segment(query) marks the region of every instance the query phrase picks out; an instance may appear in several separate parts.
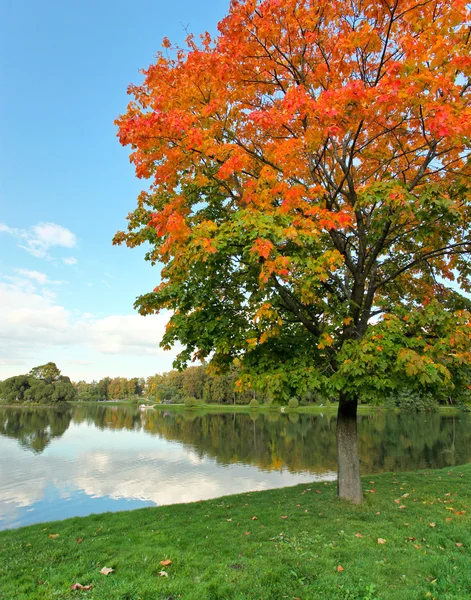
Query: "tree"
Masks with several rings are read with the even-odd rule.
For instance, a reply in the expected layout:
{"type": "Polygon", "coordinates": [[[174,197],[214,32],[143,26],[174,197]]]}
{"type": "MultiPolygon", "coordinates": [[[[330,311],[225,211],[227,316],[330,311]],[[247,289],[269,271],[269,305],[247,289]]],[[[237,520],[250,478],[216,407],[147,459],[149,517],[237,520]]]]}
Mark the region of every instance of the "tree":
{"type": "Polygon", "coordinates": [[[470,360],[470,312],[450,309],[445,281],[456,280],[463,290],[470,291],[470,172],[471,102],[470,11],[466,0],[232,0],[228,16],[219,24],[219,37],[202,36],[200,46],[189,35],[186,48],[173,48],[166,38],[156,62],[144,71],[144,83],[129,87],[134,99],[117,122],[121,144],[130,146],[138,177],[150,180],[150,189],[139,194],[137,209],[129,215],[128,232],[118,232],[113,240],[132,247],[149,241],[148,261],[163,263],[160,285],[135,302],[142,315],[168,309],[173,312],[162,344],[168,348],[179,341],[183,347],[175,365],[210,357],[213,368],[224,370],[236,360],[246,374],[237,382],[286,399],[313,389],[338,398],[338,495],[358,503],[362,500],[357,443],[356,418],[359,393],[392,392],[406,382],[409,388],[453,388],[452,370],[470,360]]]}
{"type": "Polygon", "coordinates": [[[46,404],[52,403],[67,402],[75,399],[77,392],[69,377],[61,375],[59,370],[53,362],[33,368],[28,375],[21,375],[12,377],[0,383],[0,398],[12,403],[21,402],[26,402],[46,404]]]}
{"type": "Polygon", "coordinates": [[[43,380],[49,384],[54,382],[58,380],[62,372],[57,368],[56,363],[50,362],[43,365],[35,367],[31,370],[29,374],[34,378],[43,380]]]}

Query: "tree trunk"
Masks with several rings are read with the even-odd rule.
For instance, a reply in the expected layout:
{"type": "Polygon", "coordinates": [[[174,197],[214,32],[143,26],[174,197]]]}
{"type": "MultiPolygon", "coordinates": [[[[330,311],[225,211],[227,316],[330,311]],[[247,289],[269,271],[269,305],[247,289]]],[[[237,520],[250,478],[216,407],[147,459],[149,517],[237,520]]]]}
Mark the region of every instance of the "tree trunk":
{"type": "Polygon", "coordinates": [[[337,422],[337,447],[338,469],[338,483],[337,488],[338,496],[351,502],[357,504],[361,503],[363,500],[362,488],[360,476],[360,468],[357,435],[357,398],[352,399],[348,398],[341,395],[339,404],[337,422]]]}

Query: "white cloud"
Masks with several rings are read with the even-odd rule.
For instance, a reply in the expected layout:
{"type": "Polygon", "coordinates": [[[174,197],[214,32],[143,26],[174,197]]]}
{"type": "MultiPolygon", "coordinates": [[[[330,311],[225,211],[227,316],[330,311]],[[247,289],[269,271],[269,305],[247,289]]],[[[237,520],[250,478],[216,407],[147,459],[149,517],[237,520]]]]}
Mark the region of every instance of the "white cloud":
{"type": "Polygon", "coordinates": [[[112,315],[91,323],[89,329],[95,349],[103,353],[120,354],[133,354],[137,352],[147,354],[157,354],[163,351],[156,348],[165,331],[165,327],[168,320],[168,315],[162,314],[149,317],[143,317],[136,314],[130,315],[112,315]]]}
{"type": "Polygon", "coordinates": [[[0,223],[0,232],[9,233],[9,234],[16,235],[19,230],[16,230],[9,227],[5,224],[1,222],[0,223]]]}
{"type": "Polygon", "coordinates": [[[47,275],[38,271],[23,269],[15,269],[15,272],[26,277],[35,281],[41,285],[45,285],[48,281],[47,275]]]}
{"type": "Polygon", "coordinates": [[[72,231],[60,225],[53,223],[47,222],[45,223],[39,223],[27,229],[20,229],[12,228],[3,223],[0,223],[0,232],[7,233],[16,237],[20,240],[19,246],[34,256],[40,258],[45,258],[49,257],[48,251],[52,248],[56,247],[73,248],[77,245],[77,237],[72,231]]]}
{"type": "MultiPolygon", "coordinates": [[[[125,315],[112,315],[99,319],[88,313],[75,314],[56,302],[55,297],[42,285],[47,281],[37,272],[29,272],[37,274],[33,277],[29,277],[27,285],[24,280],[0,282],[0,312],[2,316],[0,323],[0,365],[9,366],[8,371],[12,374],[22,373],[22,365],[38,359],[39,353],[46,352],[58,363],[65,352],[75,350],[75,358],[88,358],[90,354],[103,363],[104,356],[119,355],[138,360],[138,357],[163,357],[167,358],[171,355],[159,347],[168,319],[168,314],[143,317],[137,314],[125,315]]],[[[153,369],[157,371],[157,359],[153,369]]],[[[2,367],[2,375],[7,369],[2,367]]]]}
{"type": "Polygon", "coordinates": [[[34,270],[23,269],[14,269],[14,271],[20,275],[29,279],[42,286],[47,285],[57,285],[63,282],[55,280],[50,280],[47,275],[41,272],[34,270]]]}
{"type": "Polygon", "coordinates": [[[79,262],[78,261],[75,257],[67,257],[62,259],[62,262],[66,265],[70,266],[71,265],[75,265],[79,262]]]}

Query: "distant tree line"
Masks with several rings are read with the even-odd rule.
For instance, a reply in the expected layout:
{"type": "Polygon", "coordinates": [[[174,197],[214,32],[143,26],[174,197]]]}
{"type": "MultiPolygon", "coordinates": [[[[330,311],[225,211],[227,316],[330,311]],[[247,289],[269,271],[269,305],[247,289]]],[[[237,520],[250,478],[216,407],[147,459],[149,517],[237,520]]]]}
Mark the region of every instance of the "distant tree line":
{"type": "MultiPolygon", "coordinates": [[[[208,371],[206,366],[202,365],[187,368],[181,371],[173,370],[169,372],[152,376],[147,379],[146,384],[147,394],[149,398],[161,403],[180,403],[190,398],[206,403],[225,404],[248,404],[256,395],[254,391],[248,390],[241,392],[237,390],[236,382],[240,374],[236,369],[220,375],[215,375],[208,371]]],[[[259,394],[257,398],[262,402],[269,400],[259,394]]]]}
{"type": "MultiPolygon", "coordinates": [[[[280,403],[292,407],[314,404],[327,404],[337,398],[324,396],[316,389],[288,399],[273,397],[251,389],[240,389],[237,384],[242,374],[236,366],[227,373],[215,375],[205,365],[193,366],[180,371],[176,370],[143,378],[105,377],[98,381],[88,382],[84,381],[72,382],[68,377],[64,376],[54,363],[47,363],[31,370],[28,374],[12,377],[0,383],[0,401],[7,403],[31,403],[46,404],[73,401],[89,401],[96,402],[118,400],[126,400],[136,402],[146,399],[156,403],[171,404],[185,403],[190,406],[200,403],[251,405],[280,403]]],[[[470,403],[470,390],[467,384],[470,378],[469,365],[463,365],[461,371],[455,374],[455,394],[451,396],[425,390],[421,392],[405,387],[393,393],[379,390],[377,394],[363,395],[359,400],[365,404],[380,404],[390,408],[422,410],[434,409],[440,404],[452,404],[464,407],[470,403]]]]}
{"type": "Polygon", "coordinates": [[[138,399],[145,395],[146,382],[144,378],[133,378],[129,379],[122,377],[116,377],[114,378],[106,377],[98,381],[87,382],[85,381],[79,381],[74,384],[77,394],[77,399],[84,401],[131,400],[138,399]]]}
{"type": "Polygon", "coordinates": [[[98,381],[87,382],[81,381],[74,383],[77,394],[77,400],[88,401],[136,400],[145,398],[158,403],[182,403],[189,397],[205,403],[232,404],[247,404],[255,397],[255,392],[237,392],[235,384],[238,374],[236,370],[223,375],[210,375],[205,365],[188,368],[182,371],[173,370],[166,373],[153,375],[147,378],[133,378],[129,379],[121,377],[112,378],[106,377],[98,381]]]}

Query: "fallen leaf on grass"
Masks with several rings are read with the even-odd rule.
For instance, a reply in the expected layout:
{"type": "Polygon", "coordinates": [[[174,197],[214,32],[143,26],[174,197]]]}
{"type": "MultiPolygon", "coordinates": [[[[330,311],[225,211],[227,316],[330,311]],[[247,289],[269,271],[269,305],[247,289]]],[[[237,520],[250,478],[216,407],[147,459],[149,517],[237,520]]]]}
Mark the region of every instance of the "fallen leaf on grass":
{"type": "Polygon", "coordinates": [[[281,519],[286,519],[289,517],[287,516],[280,516],[281,519]]]}
{"type": "Polygon", "coordinates": [[[355,537],[359,538],[363,538],[363,535],[361,533],[357,533],[356,532],[355,537]]]}
{"type": "Polygon", "coordinates": [[[84,541],[84,538],[78,538],[76,541],[76,543],[80,544],[81,543],[84,541]]]}
{"type": "Polygon", "coordinates": [[[454,514],[458,516],[461,516],[466,514],[466,511],[454,511],[454,514]]]}
{"type": "Polygon", "coordinates": [[[393,501],[397,504],[400,504],[401,502],[401,500],[400,499],[396,499],[393,501]]]}
{"type": "Polygon", "coordinates": [[[104,575],[108,575],[113,572],[114,572],[114,569],[110,568],[109,568],[105,566],[99,572],[104,575]]]}
{"type": "Polygon", "coordinates": [[[336,572],[343,572],[344,570],[344,568],[340,565],[338,565],[336,570],[338,571],[336,572]]]}
{"type": "Polygon", "coordinates": [[[457,548],[458,547],[462,547],[463,545],[463,543],[456,543],[457,548]]]}
{"type": "Polygon", "coordinates": [[[158,571],[158,575],[162,577],[168,577],[168,573],[164,571],[160,571],[159,573],[158,571]]]}
{"type": "Polygon", "coordinates": [[[416,545],[413,546],[417,549],[421,549],[421,546],[416,544],[416,545]]]}
{"type": "Polygon", "coordinates": [[[434,528],[436,527],[436,523],[431,522],[433,523],[429,523],[429,527],[434,528]]]}
{"type": "Polygon", "coordinates": [[[91,589],[92,589],[92,585],[86,585],[84,586],[77,582],[76,584],[71,585],[71,589],[74,590],[82,590],[87,591],[91,589]]]}
{"type": "Polygon", "coordinates": [[[247,530],[244,534],[247,536],[251,535],[250,534],[249,530],[248,532],[247,530]]]}
{"type": "Polygon", "coordinates": [[[400,508],[398,509],[402,510],[406,509],[406,506],[404,505],[402,505],[398,507],[400,508]]]}
{"type": "Polygon", "coordinates": [[[172,565],[172,561],[169,559],[165,559],[167,560],[160,561],[160,564],[165,567],[170,565],[171,563],[172,565]]]}
{"type": "Polygon", "coordinates": [[[58,538],[60,534],[50,534],[49,533],[48,538],[52,538],[53,539],[58,538]]]}
{"type": "Polygon", "coordinates": [[[256,520],[259,518],[257,516],[253,516],[252,519],[252,520],[256,520]]]}
{"type": "Polygon", "coordinates": [[[382,538],[378,538],[377,541],[378,544],[385,544],[386,542],[386,540],[382,538]]]}
{"type": "Polygon", "coordinates": [[[231,519],[227,519],[227,522],[232,522],[232,517],[231,519]]]}

